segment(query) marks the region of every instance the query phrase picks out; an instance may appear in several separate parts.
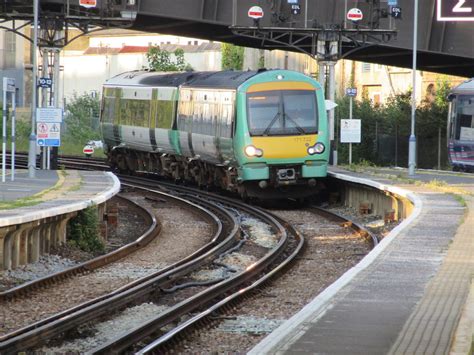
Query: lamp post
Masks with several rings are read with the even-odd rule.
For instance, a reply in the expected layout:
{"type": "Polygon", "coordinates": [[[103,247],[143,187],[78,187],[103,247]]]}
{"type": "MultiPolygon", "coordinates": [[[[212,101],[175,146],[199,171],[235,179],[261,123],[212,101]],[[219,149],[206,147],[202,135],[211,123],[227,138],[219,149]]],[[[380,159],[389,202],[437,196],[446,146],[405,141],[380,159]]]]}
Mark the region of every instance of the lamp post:
{"type": "Polygon", "coordinates": [[[414,0],[414,18],[413,41],[413,55],[412,78],[412,86],[411,121],[411,133],[409,139],[409,146],[408,169],[408,176],[415,176],[416,158],[416,138],[415,134],[416,104],[416,76],[417,54],[417,38],[418,16],[418,0],[414,0]]]}
{"type": "Polygon", "coordinates": [[[34,3],[34,23],[33,36],[32,67],[32,104],[31,109],[32,113],[31,120],[31,133],[29,139],[28,166],[29,178],[35,178],[36,160],[36,117],[37,95],[37,60],[36,53],[38,42],[38,14],[39,10],[38,8],[39,0],[34,0],[33,5],[34,3]]]}

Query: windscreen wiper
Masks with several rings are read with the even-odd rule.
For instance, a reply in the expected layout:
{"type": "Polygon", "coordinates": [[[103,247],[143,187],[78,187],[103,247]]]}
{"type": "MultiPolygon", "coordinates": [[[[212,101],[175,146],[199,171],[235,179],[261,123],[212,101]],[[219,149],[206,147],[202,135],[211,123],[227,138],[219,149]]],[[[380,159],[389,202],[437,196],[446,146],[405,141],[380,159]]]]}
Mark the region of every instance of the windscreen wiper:
{"type": "Polygon", "coordinates": [[[304,129],[300,126],[297,123],[297,122],[286,113],[284,113],[284,117],[286,116],[289,120],[290,121],[292,122],[297,130],[300,134],[304,134],[306,133],[304,129]]]}
{"type": "Polygon", "coordinates": [[[262,135],[265,136],[267,135],[270,130],[276,122],[279,117],[281,114],[282,113],[278,112],[277,113],[275,116],[263,132],[262,135]]]}

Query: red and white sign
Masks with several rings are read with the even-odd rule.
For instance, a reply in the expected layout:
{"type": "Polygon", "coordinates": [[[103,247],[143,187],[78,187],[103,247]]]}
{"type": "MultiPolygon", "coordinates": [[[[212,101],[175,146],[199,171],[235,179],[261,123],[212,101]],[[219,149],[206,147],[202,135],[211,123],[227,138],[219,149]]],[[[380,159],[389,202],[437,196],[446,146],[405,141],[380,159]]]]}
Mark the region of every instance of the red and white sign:
{"type": "Polygon", "coordinates": [[[255,19],[261,19],[264,15],[263,9],[261,7],[257,6],[254,6],[250,8],[248,12],[248,17],[255,19]]]}
{"type": "Polygon", "coordinates": [[[94,148],[90,145],[85,145],[83,149],[83,153],[86,155],[92,155],[94,152],[94,148]]]}
{"type": "Polygon", "coordinates": [[[79,0],[79,5],[83,7],[89,8],[93,8],[97,6],[97,0],[79,0]]]}
{"type": "Polygon", "coordinates": [[[357,8],[353,8],[349,10],[346,17],[347,19],[355,22],[359,21],[363,19],[363,14],[361,10],[357,8]]]}

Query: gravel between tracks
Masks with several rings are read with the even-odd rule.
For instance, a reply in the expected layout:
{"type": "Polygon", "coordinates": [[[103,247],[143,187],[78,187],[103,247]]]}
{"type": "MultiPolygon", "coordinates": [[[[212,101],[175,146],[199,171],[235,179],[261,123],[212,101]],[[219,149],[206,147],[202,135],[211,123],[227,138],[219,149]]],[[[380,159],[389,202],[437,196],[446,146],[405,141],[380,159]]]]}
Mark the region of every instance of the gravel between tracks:
{"type": "MultiPolygon", "coordinates": [[[[276,279],[266,288],[246,301],[239,303],[234,310],[221,315],[221,321],[208,329],[203,329],[197,334],[192,336],[178,347],[174,349],[177,353],[245,353],[255,345],[265,336],[298,311],[361,259],[371,250],[371,244],[348,229],[335,224],[306,210],[297,210],[293,211],[273,211],[284,219],[293,224],[305,237],[307,244],[304,252],[285,274],[276,279]]],[[[377,216],[357,216],[360,221],[371,222],[378,220],[377,216]]],[[[354,211],[338,209],[338,213],[353,213],[354,211]]]]}
{"type": "MultiPolygon", "coordinates": [[[[181,259],[190,254],[210,240],[211,236],[211,227],[198,217],[188,211],[184,210],[170,202],[156,202],[150,203],[140,196],[130,194],[139,204],[150,206],[162,224],[162,231],[160,236],[143,249],[138,251],[122,260],[105,267],[95,272],[70,279],[46,289],[32,292],[27,298],[4,302],[0,302],[0,336],[7,333],[99,296],[106,294],[128,283],[181,259]],[[180,243],[180,248],[176,248],[176,243],[180,243]],[[181,222],[186,220],[186,224],[181,222]],[[175,239],[179,235],[179,240],[175,239]]],[[[119,209],[119,229],[128,231],[123,238],[136,239],[141,233],[135,220],[127,220],[129,209],[122,205],[119,209]]],[[[39,271],[37,277],[43,276],[39,271]]],[[[3,275],[4,280],[9,278],[3,275]]]]}

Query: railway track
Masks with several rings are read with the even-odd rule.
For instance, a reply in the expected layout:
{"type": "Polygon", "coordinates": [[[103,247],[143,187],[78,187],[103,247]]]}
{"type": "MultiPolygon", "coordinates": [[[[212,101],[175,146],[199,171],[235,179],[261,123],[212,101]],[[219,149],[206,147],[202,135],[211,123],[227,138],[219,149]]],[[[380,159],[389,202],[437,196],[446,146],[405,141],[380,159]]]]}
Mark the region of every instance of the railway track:
{"type": "Polygon", "coordinates": [[[5,291],[0,292],[0,301],[4,301],[11,300],[18,297],[25,296],[32,291],[53,286],[57,283],[72,277],[91,272],[123,258],[129,255],[137,250],[146,246],[160,234],[160,225],[153,213],[149,210],[118,194],[117,198],[124,203],[135,207],[144,219],[149,228],[135,241],[123,246],[120,248],[111,252],[62,271],[25,283],[5,291]]]}
{"type": "MultiPolygon", "coordinates": [[[[182,186],[135,177],[122,177],[121,181],[127,189],[145,190],[150,194],[170,194],[179,199],[191,201],[205,210],[212,210],[214,214],[214,221],[226,221],[216,228],[219,232],[209,245],[196,252],[188,258],[145,280],[140,280],[105,297],[75,308],[44,321],[27,327],[0,339],[0,353],[8,353],[36,349],[50,339],[55,338],[67,331],[79,327],[87,322],[95,321],[114,311],[118,311],[147,298],[151,299],[153,294],[179,287],[180,280],[191,272],[217,258],[228,250],[235,248],[235,242],[241,242],[242,228],[239,224],[235,213],[255,216],[269,225],[278,237],[278,243],[255,263],[245,270],[225,279],[220,280],[162,312],[155,317],[92,350],[93,353],[123,352],[133,350],[144,354],[157,352],[183,332],[187,331],[219,309],[255,290],[284,269],[303,249],[304,241],[300,233],[281,218],[268,212],[236,200],[182,186]],[[168,329],[171,324],[177,324],[172,329],[168,329]]],[[[376,241],[364,228],[338,216],[333,217],[355,229],[361,234],[376,241]]],[[[83,162],[76,163],[83,166],[83,162]]],[[[75,165],[66,165],[71,168],[75,165]]]]}
{"type": "MultiPolygon", "coordinates": [[[[216,253],[230,243],[238,236],[238,228],[231,215],[224,210],[215,207],[210,204],[208,210],[180,198],[157,192],[156,196],[171,198],[174,202],[193,209],[194,213],[198,213],[214,225],[214,235],[209,243],[188,257],[153,274],[129,284],[106,296],[95,299],[49,318],[13,332],[0,338],[0,353],[13,353],[39,345],[37,340],[43,341],[62,332],[73,328],[82,322],[89,320],[92,314],[106,314],[113,307],[119,307],[127,303],[131,294],[152,292],[157,287],[167,287],[174,278],[178,278],[181,273],[185,273],[201,264],[205,263],[212,253],[216,253]],[[219,216],[210,210],[218,211],[219,216]]],[[[44,280],[39,283],[44,285],[53,282],[50,277],[50,281],[44,280]]],[[[59,279],[67,275],[54,275],[52,279],[59,279]]],[[[12,298],[18,291],[8,294],[12,298]]],[[[106,259],[113,256],[107,255],[102,258],[106,259]]],[[[21,290],[23,295],[27,290],[21,290]]],[[[35,287],[39,287],[38,283],[35,287]]]]}

